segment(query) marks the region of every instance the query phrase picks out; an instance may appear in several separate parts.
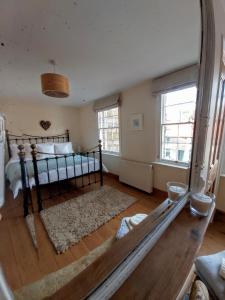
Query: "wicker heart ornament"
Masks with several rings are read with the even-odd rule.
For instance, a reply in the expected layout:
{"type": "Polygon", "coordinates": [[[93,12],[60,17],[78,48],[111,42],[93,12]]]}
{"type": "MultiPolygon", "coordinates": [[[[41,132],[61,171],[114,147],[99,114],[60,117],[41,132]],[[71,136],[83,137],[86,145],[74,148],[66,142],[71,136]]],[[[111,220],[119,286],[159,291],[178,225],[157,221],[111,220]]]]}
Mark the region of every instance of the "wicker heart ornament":
{"type": "Polygon", "coordinates": [[[50,128],[51,124],[51,122],[50,121],[46,121],[42,120],[40,121],[40,125],[44,130],[48,130],[50,128]]]}

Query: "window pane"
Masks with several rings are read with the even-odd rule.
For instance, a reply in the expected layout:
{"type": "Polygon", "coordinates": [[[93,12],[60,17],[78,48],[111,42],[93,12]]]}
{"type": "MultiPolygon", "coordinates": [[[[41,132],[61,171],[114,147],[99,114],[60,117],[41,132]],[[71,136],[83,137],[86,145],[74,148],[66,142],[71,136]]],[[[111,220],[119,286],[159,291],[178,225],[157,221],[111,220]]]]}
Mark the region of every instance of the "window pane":
{"type": "Polygon", "coordinates": [[[193,134],[193,126],[195,125],[191,124],[179,124],[178,127],[178,137],[181,138],[192,138],[193,134]]]}
{"type": "Polygon", "coordinates": [[[167,160],[175,161],[184,163],[188,163],[190,161],[191,155],[191,149],[192,145],[190,144],[176,144],[166,143],[162,145],[162,159],[167,160]]]}
{"type": "Polygon", "coordinates": [[[195,114],[195,106],[197,90],[195,86],[191,88],[184,89],[172,92],[162,95],[161,108],[161,125],[161,159],[166,160],[177,162],[189,163],[191,158],[192,141],[193,133],[193,125],[195,114]]]}
{"type": "Polygon", "coordinates": [[[167,143],[168,144],[163,144],[162,147],[162,159],[176,161],[177,159],[177,155],[176,146],[175,144],[171,144],[167,143]]]}
{"type": "Polygon", "coordinates": [[[174,105],[182,103],[182,104],[188,102],[196,102],[197,90],[197,88],[195,87],[192,87],[188,88],[180,90],[167,93],[163,95],[164,100],[164,104],[165,106],[174,105]]]}
{"type": "Polygon", "coordinates": [[[115,109],[106,110],[108,111],[103,111],[98,113],[98,124],[99,128],[108,128],[117,127],[119,126],[118,119],[118,108],[113,108],[115,109]]]}
{"type": "Polygon", "coordinates": [[[178,104],[171,106],[164,107],[162,118],[162,123],[166,124],[167,123],[173,123],[188,122],[192,122],[194,121],[195,111],[195,103],[193,102],[189,102],[191,103],[178,104]]]}
{"type": "Polygon", "coordinates": [[[115,108],[103,111],[102,111],[98,113],[98,119],[99,137],[102,141],[102,147],[103,151],[114,152],[119,152],[119,123],[118,108],[115,108]]]}

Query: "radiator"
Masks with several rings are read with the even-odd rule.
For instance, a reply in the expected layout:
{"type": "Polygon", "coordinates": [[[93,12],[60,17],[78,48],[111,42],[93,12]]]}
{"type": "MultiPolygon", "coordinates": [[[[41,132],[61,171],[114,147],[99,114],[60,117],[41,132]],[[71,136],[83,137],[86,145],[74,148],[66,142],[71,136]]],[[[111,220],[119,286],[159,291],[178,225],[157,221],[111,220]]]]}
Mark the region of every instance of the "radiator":
{"type": "Polygon", "coordinates": [[[151,193],[153,188],[152,184],[153,180],[153,170],[152,165],[144,163],[136,162],[128,160],[122,159],[121,158],[120,165],[119,180],[122,182],[135,187],[146,192],[151,193]]]}

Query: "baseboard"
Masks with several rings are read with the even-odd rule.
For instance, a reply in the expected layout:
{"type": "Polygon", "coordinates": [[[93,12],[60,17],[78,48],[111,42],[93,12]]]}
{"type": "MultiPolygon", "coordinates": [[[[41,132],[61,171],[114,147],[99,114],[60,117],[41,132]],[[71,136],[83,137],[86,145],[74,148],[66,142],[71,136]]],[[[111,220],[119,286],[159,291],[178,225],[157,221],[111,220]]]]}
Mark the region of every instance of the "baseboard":
{"type": "Polygon", "coordinates": [[[214,220],[225,222],[225,212],[218,209],[216,209],[215,216],[214,215],[214,220]]]}
{"type": "MultiPolygon", "coordinates": [[[[165,200],[168,196],[168,193],[164,191],[160,190],[156,188],[153,188],[153,190],[152,194],[157,195],[158,195],[165,198],[165,200]]],[[[119,180],[119,175],[114,174],[110,172],[104,172],[104,176],[112,178],[119,180]]],[[[124,184],[132,187],[133,188],[141,191],[141,190],[132,186],[121,182],[121,184],[124,184]]]]}
{"type": "Polygon", "coordinates": [[[114,178],[115,179],[119,179],[119,175],[114,174],[109,172],[105,173],[107,172],[102,173],[105,175],[103,176],[114,178]]]}
{"type": "Polygon", "coordinates": [[[164,197],[166,198],[164,199],[168,198],[168,193],[165,191],[160,190],[156,188],[153,188],[153,193],[154,195],[158,195],[164,197]]]}

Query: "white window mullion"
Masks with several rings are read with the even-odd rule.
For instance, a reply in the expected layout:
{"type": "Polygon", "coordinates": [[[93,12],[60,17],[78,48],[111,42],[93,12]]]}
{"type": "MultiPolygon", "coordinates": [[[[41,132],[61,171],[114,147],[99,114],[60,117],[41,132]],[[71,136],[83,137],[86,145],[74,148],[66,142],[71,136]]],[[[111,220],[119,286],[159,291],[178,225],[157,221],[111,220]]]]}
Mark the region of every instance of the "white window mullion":
{"type": "Polygon", "coordinates": [[[117,107],[98,112],[98,126],[99,136],[102,140],[102,148],[104,152],[111,153],[119,153],[120,149],[119,136],[119,108],[117,107]],[[117,133],[118,131],[118,134],[114,134],[117,133]]]}
{"type": "Polygon", "coordinates": [[[193,134],[192,130],[194,122],[194,105],[196,101],[196,94],[197,90],[195,86],[190,88],[182,89],[178,91],[171,92],[161,95],[161,109],[160,144],[160,159],[164,161],[181,164],[188,164],[190,161],[190,156],[189,154],[192,141],[193,134]]]}

